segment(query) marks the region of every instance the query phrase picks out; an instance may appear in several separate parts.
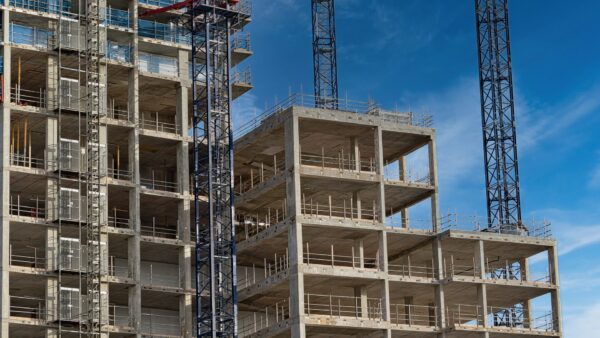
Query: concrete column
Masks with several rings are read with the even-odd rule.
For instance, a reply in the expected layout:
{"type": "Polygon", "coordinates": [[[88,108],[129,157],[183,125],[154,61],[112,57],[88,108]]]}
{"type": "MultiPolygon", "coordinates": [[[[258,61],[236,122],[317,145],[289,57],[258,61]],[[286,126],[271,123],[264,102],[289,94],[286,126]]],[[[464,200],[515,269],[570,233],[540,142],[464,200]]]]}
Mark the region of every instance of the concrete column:
{"type": "Polygon", "coordinates": [[[364,260],[365,262],[364,255],[364,241],[363,239],[359,239],[354,241],[354,248],[353,267],[355,263],[357,260],[358,264],[357,267],[362,269],[363,267],[364,269],[364,260]]]}
{"type": "Polygon", "coordinates": [[[356,315],[357,317],[365,319],[368,319],[368,300],[367,287],[365,286],[354,287],[354,294],[356,298],[359,298],[359,302],[356,315]]]}
{"type": "Polygon", "coordinates": [[[293,338],[302,338],[306,336],[306,331],[304,321],[304,281],[302,269],[303,255],[302,224],[298,221],[301,211],[301,196],[300,173],[299,174],[300,162],[299,121],[297,116],[293,115],[285,121],[285,147],[287,215],[292,221],[289,228],[288,237],[289,258],[290,270],[290,304],[291,332],[293,338]]]}
{"type": "MultiPolygon", "coordinates": [[[[46,90],[47,108],[49,111],[53,111],[58,108],[58,99],[59,95],[58,91],[59,85],[59,66],[58,57],[54,55],[49,55],[48,60],[46,80],[46,90]]],[[[55,26],[58,22],[50,22],[50,26],[51,31],[56,31],[55,26]]]]}
{"type": "Polygon", "coordinates": [[[58,253],[59,244],[58,229],[55,227],[46,227],[46,245],[45,249],[46,261],[46,270],[49,272],[55,272],[58,268],[58,257],[59,251],[58,253]]]}
{"type": "MultiPolygon", "coordinates": [[[[525,326],[530,327],[532,323],[533,316],[532,311],[532,303],[531,299],[529,299],[524,302],[523,301],[525,319],[524,317],[525,326]]],[[[529,270],[529,262],[528,258],[521,258],[519,261],[520,272],[522,281],[530,281],[529,270]]]]}
{"type": "Polygon", "coordinates": [[[353,192],[354,208],[355,206],[356,213],[356,217],[358,220],[362,219],[362,205],[361,201],[360,194],[359,192],[353,192]]]}
{"type": "MultiPolygon", "coordinates": [[[[191,284],[191,275],[192,253],[192,246],[186,245],[180,249],[179,256],[179,266],[181,281],[181,286],[185,290],[189,290],[193,288],[191,284]]],[[[190,337],[194,331],[192,327],[193,326],[192,313],[192,294],[186,294],[179,297],[179,308],[180,322],[183,323],[183,337],[190,337]]]]}
{"type": "MultiPolygon", "coordinates": [[[[11,78],[9,69],[11,64],[11,50],[9,40],[9,11],[5,10],[1,12],[4,25],[3,36],[4,45],[2,49],[4,61],[3,82],[3,103],[1,107],[0,126],[0,188],[2,203],[0,206],[0,313],[0,337],[9,337],[10,300],[9,270],[10,262],[10,224],[9,219],[10,177],[9,171],[10,143],[10,116],[11,114],[9,106],[10,98],[11,78]]],[[[8,6],[9,1],[5,0],[3,5],[8,6]]]]}
{"type": "Polygon", "coordinates": [[[179,240],[190,241],[190,212],[191,204],[188,197],[190,193],[189,190],[190,183],[189,170],[189,154],[187,141],[181,141],[177,147],[177,181],[180,186],[180,191],[183,195],[184,198],[178,203],[178,236],[179,240]]]}
{"type": "Polygon", "coordinates": [[[377,215],[378,219],[381,224],[385,224],[386,215],[385,208],[385,191],[384,170],[383,149],[382,132],[381,127],[376,127],[374,131],[375,162],[377,173],[379,176],[379,189],[377,201],[377,209],[374,213],[377,215]]]}
{"type": "Polygon", "coordinates": [[[478,278],[485,279],[486,271],[485,260],[484,241],[480,240],[479,240],[475,243],[474,252],[474,268],[476,269],[476,273],[478,278]]]}
{"type": "Polygon", "coordinates": [[[354,170],[359,171],[361,171],[360,154],[360,150],[359,146],[358,139],[357,137],[352,137],[351,140],[351,149],[352,159],[354,162],[354,170]]]}
{"type": "Polygon", "coordinates": [[[57,277],[49,277],[46,281],[46,293],[45,291],[46,300],[47,320],[50,322],[58,320],[59,316],[58,309],[58,299],[59,285],[57,277]]]}
{"type": "Polygon", "coordinates": [[[46,131],[46,166],[48,171],[54,171],[58,169],[58,162],[57,164],[58,156],[58,119],[53,116],[47,118],[46,131]]]}
{"type": "Polygon", "coordinates": [[[437,158],[435,144],[435,136],[432,135],[430,140],[428,143],[429,165],[430,184],[434,187],[434,191],[431,197],[431,213],[433,229],[435,232],[439,232],[439,198],[438,187],[437,164],[437,158]]]}
{"type": "MultiPolygon", "coordinates": [[[[441,283],[436,287],[435,294],[437,310],[437,320],[439,327],[445,328],[448,325],[446,316],[445,293],[444,289],[444,285],[445,284],[441,283]]],[[[433,242],[432,248],[433,246],[434,267],[434,278],[441,281],[444,277],[444,267],[443,260],[442,241],[440,237],[436,237],[433,242]]]]}
{"type": "MultiPolygon", "coordinates": [[[[480,271],[476,271],[477,277],[481,279],[485,279],[485,260],[484,243],[482,240],[478,240],[475,244],[474,251],[474,268],[480,271]]],[[[482,324],[484,328],[489,326],[488,320],[487,286],[483,283],[479,283],[477,286],[478,304],[481,308],[479,312],[482,317],[482,324]]]]}
{"type": "MultiPolygon", "coordinates": [[[[399,180],[403,182],[406,180],[406,174],[407,170],[406,163],[406,158],[405,156],[401,156],[398,160],[399,172],[399,180]]],[[[400,210],[401,214],[402,228],[406,229],[410,228],[409,217],[409,212],[408,208],[404,208],[400,210]]]]}
{"type": "Polygon", "coordinates": [[[551,296],[552,314],[554,323],[554,327],[557,332],[562,332],[562,325],[561,304],[559,292],[559,285],[560,287],[559,278],[558,255],[556,244],[548,249],[548,255],[550,278],[551,283],[557,287],[551,291],[551,296]]]}
{"type": "Polygon", "coordinates": [[[189,82],[189,60],[190,56],[188,51],[179,49],[181,50],[178,50],[178,57],[179,75],[181,79],[182,82],[189,82]]]}
{"type": "MultiPolygon", "coordinates": [[[[132,52],[132,59],[136,67],[129,71],[128,102],[129,112],[132,120],[136,125],[129,133],[128,145],[129,167],[132,173],[132,180],[134,187],[129,192],[129,204],[130,226],[134,233],[134,235],[128,239],[128,264],[130,277],[133,279],[134,283],[128,290],[128,302],[129,316],[132,328],[136,331],[136,337],[140,337],[142,315],[141,306],[141,285],[140,228],[141,224],[140,207],[140,172],[139,161],[140,157],[139,140],[139,129],[136,122],[139,120],[139,75],[137,67],[138,60],[137,41],[137,37],[135,35],[132,52]]],[[[137,1],[130,2],[130,13],[132,13],[134,29],[137,25],[137,1]]]]}
{"type": "MultiPolygon", "coordinates": [[[[387,238],[387,233],[383,230],[379,232],[379,240],[378,257],[379,269],[385,274],[385,278],[382,282],[381,288],[382,310],[382,319],[385,321],[390,321],[390,300],[389,281],[387,277],[388,269],[388,259],[387,238]]],[[[392,334],[388,329],[388,336],[392,334]]]]}

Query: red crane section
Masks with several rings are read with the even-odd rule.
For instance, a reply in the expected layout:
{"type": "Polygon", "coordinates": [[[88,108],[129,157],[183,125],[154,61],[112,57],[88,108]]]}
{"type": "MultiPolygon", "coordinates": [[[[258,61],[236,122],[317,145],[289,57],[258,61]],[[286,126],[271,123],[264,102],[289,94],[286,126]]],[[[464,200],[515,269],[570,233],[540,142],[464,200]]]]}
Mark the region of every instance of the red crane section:
{"type": "MultiPolygon", "coordinates": [[[[139,17],[144,17],[158,14],[173,10],[181,9],[185,7],[190,7],[195,0],[186,0],[181,2],[177,3],[164,7],[156,9],[149,10],[142,13],[140,13],[139,17]]],[[[227,5],[234,6],[238,4],[240,0],[216,0],[214,5],[223,8],[227,8],[227,5]]]]}

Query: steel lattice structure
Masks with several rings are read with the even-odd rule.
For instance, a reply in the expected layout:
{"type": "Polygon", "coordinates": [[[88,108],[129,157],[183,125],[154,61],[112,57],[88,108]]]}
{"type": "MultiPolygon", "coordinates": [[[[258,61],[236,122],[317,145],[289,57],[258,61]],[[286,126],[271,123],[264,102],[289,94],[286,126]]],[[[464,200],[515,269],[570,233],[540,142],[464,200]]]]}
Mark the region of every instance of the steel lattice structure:
{"type": "Polygon", "coordinates": [[[338,90],[337,67],[336,44],[335,17],[334,0],[312,0],[312,13],[313,47],[314,81],[315,102],[317,107],[332,109],[337,109],[338,103],[338,90]]]}
{"type": "Polygon", "coordinates": [[[101,47],[100,25],[102,20],[101,15],[101,0],[86,0],[85,5],[85,13],[80,20],[85,29],[86,44],[83,53],[86,87],[86,109],[87,163],[86,179],[87,187],[87,218],[86,222],[87,248],[87,268],[86,275],[87,297],[87,331],[89,337],[100,337],[102,321],[101,270],[101,228],[102,224],[101,174],[100,118],[102,114],[101,109],[101,82],[100,69],[101,47]]]}
{"type": "Polygon", "coordinates": [[[517,143],[515,123],[515,114],[509,28],[508,0],[475,0],[476,11],[479,59],[480,88],[484,147],[487,200],[488,226],[500,230],[507,228],[514,229],[521,226],[521,214],[517,143]]]}
{"type": "Polygon", "coordinates": [[[229,2],[210,0],[196,0],[192,4],[189,26],[192,42],[194,171],[194,179],[196,246],[196,301],[197,337],[236,337],[237,332],[236,252],[233,222],[234,217],[233,200],[233,139],[231,117],[232,90],[231,85],[231,52],[230,39],[233,28],[242,17],[229,2]],[[201,201],[201,195],[209,198],[207,203],[201,201]]]}

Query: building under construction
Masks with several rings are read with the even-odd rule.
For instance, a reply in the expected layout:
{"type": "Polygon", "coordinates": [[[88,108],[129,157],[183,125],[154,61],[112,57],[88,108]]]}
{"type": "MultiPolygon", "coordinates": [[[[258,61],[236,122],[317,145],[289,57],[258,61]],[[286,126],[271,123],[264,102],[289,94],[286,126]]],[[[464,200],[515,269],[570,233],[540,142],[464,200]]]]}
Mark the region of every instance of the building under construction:
{"type": "Polygon", "coordinates": [[[227,117],[231,102],[252,88],[250,74],[242,62],[252,54],[249,36],[242,31],[251,17],[249,2],[205,0],[213,16],[226,17],[223,36],[211,35],[207,27],[198,41],[188,17],[207,15],[200,6],[181,9],[174,0],[5,0],[2,6],[2,148],[0,260],[0,337],[230,337],[237,331],[238,337],[490,337],[495,338],[562,337],[556,245],[547,223],[524,222],[512,227],[492,228],[471,218],[440,214],[435,136],[431,117],[384,109],[376,104],[293,95],[235,132],[233,171],[225,170],[232,140],[227,117]],[[233,215],[229,194],[235,195],[235,231],[202,227],[233,215]],[[414,171],[413,153],[428,154],[424,170],[414,171]],[[216,114],[221,129],[213,134],[200,130],[210,123],[216,114]],[[413,219],[413,208],[427,209],[426,219],[413,219]],[[545,260],[547,269],[531,269],[531,260],[545,260]],[[221,244],[232,234],[235,245],[221,244]],[[206,115],[197,113],[207,104],[206,115]]]}

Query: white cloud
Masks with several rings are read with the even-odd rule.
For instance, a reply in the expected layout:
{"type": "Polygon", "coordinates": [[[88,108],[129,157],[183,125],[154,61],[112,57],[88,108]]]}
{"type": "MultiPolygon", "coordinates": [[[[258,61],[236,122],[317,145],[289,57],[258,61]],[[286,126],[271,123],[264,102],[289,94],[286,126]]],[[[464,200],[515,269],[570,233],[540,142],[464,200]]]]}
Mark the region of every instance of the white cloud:
{"type": "Polygon", "coordinates": [[[520,100],[521,104],[517,107],[518,121],[518,135],[520,147],[526,150],[535,147],[538,143],[551,137],[555,137],[565,130],[589,115],[600,110],[600,85],[592,87],[573,98],[569,98],[565,101],[557,103],[552,106],[536,107],[532,107],[528,106],[526,100],[520,100]]]}
{"type": "Polygon", "coordinates": [[[233,124],[232,129],[235,131],[247,123],[252,120],[263,111],[257,106],[258,97],[252,93],[246,93],[246,94],[237,99],[233,102],[232,111],[233,112],[232,119],[233,124]]]}
{"type": "Polygon", "coordinates": [[[576,311],[572,313],[565,313],[563,319],[565,338],[578,338],[597,337],[598,332],[597,323],[599,317],[600,319],[600,302],[596,302],[588,305],[579,311],[576,311]]]}

